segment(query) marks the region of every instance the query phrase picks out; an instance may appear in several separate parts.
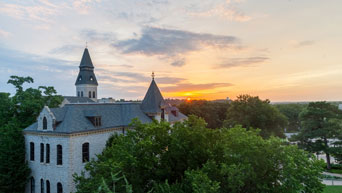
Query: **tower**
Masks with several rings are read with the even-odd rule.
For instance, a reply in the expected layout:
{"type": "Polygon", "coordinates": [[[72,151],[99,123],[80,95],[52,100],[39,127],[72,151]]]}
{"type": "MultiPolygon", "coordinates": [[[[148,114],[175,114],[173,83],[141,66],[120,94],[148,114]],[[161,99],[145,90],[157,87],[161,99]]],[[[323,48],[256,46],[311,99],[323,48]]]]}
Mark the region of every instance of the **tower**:
{"type": "Polygon", "coordinates": [[[87,48],[85,48],[79,68],[80,70],[75,83],[76,89],[76,96],[81,97],[87,97],[95,101],[97,101],[97,89],[98,83],[96,79],[96,77],[94,73],[94,67],[90,57],[89,52],[87,48]]]}

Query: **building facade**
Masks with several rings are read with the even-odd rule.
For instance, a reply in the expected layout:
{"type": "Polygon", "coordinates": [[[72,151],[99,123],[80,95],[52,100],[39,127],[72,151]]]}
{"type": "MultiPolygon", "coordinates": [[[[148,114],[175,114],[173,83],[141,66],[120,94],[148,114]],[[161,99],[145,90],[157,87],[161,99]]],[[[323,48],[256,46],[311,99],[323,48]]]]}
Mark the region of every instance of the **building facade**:
{"type": "Polygon", "coordinates": [[[32,171],[31,176],[26,189],[26,193],[67,193],[76,191],[73,179],[73,174],[80,174],[84,169],[85,164],[92,159],[96,159],[96,155],[101,153],[105,146],[107,139],[115,133],[123,134],[129,129],[129,125],[133,118],[137,118],[144,123],[150,122],[154,119],[160,121],[164,120],[172,123],[185,120],[187,117],[179,112],[177,108],[166,103],[153,77],[149,88],[142,102],[135,102],[97,103],[97,88],[98,84],[94,71],[94,67],[91,60],[88,49],[86,47],[79,67],[80,70],[75,83],[76,89],[76,97],[66,97],[62,104],[59,108],[54,108],[44,107],[38,117],[36,122],[24,130],[26,150],[26,157],[32,171]]]}

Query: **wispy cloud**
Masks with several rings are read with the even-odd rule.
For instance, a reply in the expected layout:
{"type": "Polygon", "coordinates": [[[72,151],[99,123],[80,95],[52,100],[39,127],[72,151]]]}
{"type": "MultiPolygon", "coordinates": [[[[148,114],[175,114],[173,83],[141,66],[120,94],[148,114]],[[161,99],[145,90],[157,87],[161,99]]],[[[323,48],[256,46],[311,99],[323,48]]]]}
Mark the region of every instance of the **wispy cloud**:
{"type": "Polygon", "coordinates": [[[141,37],[119,41],[111,45],[120,50],[125,54],[141,54],[149,56],[157,55],[166,58],[171,58],[174,60],[170,63],[174,66],[183,66],[185,62],[183,55],[189,52],[199,50],[206,46],[218,48],[225,48],[235,46],[238,42],[238,38],[231,36],[216,35],[205,33],[195,33],[187,31],[179,30],[167,29],[151,27],[145,27],[142,31],[141,37]]]}
{"type": "Polygon", "coordinates": [[[316,41],[310,40],[307,40],[298,42],[296,41],[292,42],[293,46],[296,48],[305,47],[306,46],[310,46],[316,43],[314,42],[316,41]]]}
{"type": "Polygon", "coordinates": [[[225,61],[217,66],[214,67],[216,68],[228,68],[246,66],[252,66],[261,63],[265,62],[270,59],[266,57],[250,57],[246,58],[234,58],[224,59],[225,61]]]}
{"type": "Polygon", "coordinates": [[[12,34],[4,30],[0,29],[0,37],[5,37],[5,38],[10,36],[12,34]]]}
{"type": "Polygon", "coordinates": [[[185,83],[181,83],[173,86],[169,86],[161,87],[164,92],[186,92],[197,91],[208,90],[218,88],[225,88],[233,86],[233,84],[229,83],[213,83],[199,84],[185,83]]]}

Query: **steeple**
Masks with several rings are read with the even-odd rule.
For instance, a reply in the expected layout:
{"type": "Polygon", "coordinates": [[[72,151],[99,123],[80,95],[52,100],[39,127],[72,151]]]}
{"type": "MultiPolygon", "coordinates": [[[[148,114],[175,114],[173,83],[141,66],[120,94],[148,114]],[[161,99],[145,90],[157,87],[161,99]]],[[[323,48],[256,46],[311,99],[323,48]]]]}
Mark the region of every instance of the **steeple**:
{"type": "Polygon", "coordinates": [[[141,105],[141,109],[144,110],[142,111],[148,114],[154,114],[161,113],[163,108],[164,108],[165,102],[161,93],[155,81],[154,75],[154,71],[152,74],[152,81],[144,98],[141,105]]]}
{"type": "Polygon", "coordinates": [[[90,55],[87,47],[86,47],[83,54],[80,64],[79,69],[80,69],[75,83],[76,87],[76,95],[79,97],[87,97],[96,100],[97,98],[97,88],[98,84],[94,71],[94,66],[90,57],[90,55]]]}

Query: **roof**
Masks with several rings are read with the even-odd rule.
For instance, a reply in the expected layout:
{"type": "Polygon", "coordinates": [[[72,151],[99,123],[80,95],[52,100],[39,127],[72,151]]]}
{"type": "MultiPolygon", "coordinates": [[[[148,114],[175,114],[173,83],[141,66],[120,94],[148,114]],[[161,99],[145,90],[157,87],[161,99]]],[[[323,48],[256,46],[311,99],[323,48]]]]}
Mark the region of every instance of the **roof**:
{"type": "Polygon", "coordinates": [[[94,73],[94,67],[90,57],[89,52],[87,48],[85,48],[81,61],[80,66],[79,65],[80,70],[76,80],[75,85],[85,84],[98,85],[98,83],[96,77],[94,73]]]}
{"type": "Polygon", "coordinates": [[[160,113],[161,111],[161,105],[162,107],[165,103],[165,102],[161,93],[154,79],[155,78],[153,78],[148,90],[143,100],[141,105],[141,109],[146,113],[160,113]]]}
{"type": "Polygon", "coordinates": [[[93,100],[87,97],[80,97],[68,96],[64,96],[64,100],[65,99],[70,103],[95,103],[93,100]]]}
{"type": "MultiPolygon", "coordinates": [[[[52,108],[50,109],[56,118],[57,125],[53,133],[73,133],[104,129],[129,126],[133,118],[138,118],[142,123],[147,123],[152,121],[149,117],[142,112],[140,108],[140,103],[113,103],[109,104],[97,103],[92,104],[67,104],[60,108],[52,108]],[[95,127],[87,117],[94,117],[99,115],[101,118],[101,127],[95,127]]],[[[37,123],[35,123],[30,126],[23,131],[37,131],[37,123]]]]}

